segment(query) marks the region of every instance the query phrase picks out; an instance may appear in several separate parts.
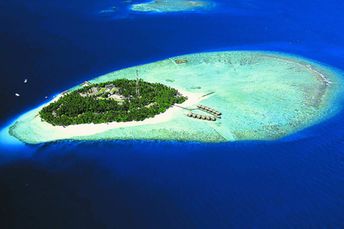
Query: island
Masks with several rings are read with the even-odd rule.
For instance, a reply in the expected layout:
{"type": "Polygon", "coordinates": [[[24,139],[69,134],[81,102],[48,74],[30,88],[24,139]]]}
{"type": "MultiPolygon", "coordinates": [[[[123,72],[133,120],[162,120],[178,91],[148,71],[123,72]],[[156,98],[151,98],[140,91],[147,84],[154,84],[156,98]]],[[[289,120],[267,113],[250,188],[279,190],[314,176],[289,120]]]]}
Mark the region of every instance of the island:
{"type": "Polygon", "coordinates": [[[189,11],[204,10],[208,10],[214,7],[214,3],[209,0],[153,0],[151,1],[132,5],[131,8],[132,11],[145,12],[152,12],[161,13],[168,12],[189,11]]]}
{"type": "Polygon", "coordinates": [[[18,117],[8,128],[8,134],[26,143],[34,144],[67,139],[72,140],[158,140],[208,142],[216,143],[243,140],[276,140],[296,133],[330,118],[342,109],[341,100],[343,91],[342,72],[334,68],[297,56],[281,53],[257,51],[223,51],[196,53],[168,58],[164,60],[120,70],[97,77],[58,94],[54,99],[18,117]]]}
{"type": "Polygon", "coordinates": [[[178,91],[174,89],[159,83],[148,83],[139,78],[135,80],[119,79],[108,82],[89,85],[87,81],[84,87],[63,95],[56,101],[43,108],[39,113],[41,119],[53,125],[66,126],[75,124],[96,123],[123,122],[134,121],[141,121],[147,118],[151,118],[158,114],[162,113],[175,104],[184,102],[187,98],[181,95],[178,91]]]}

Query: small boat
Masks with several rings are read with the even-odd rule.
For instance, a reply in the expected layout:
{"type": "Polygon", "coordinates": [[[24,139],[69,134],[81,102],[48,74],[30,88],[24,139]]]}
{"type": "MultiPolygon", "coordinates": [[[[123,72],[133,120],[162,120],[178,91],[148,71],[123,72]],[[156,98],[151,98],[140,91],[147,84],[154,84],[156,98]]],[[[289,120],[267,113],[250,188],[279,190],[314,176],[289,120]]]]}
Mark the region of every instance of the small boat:
{"type": "Polygon", "coordinates": [[[28,81],[28,79],[25,79],[24,82],[25,85],[28,81]]]}
{"type": "Polygon", "coordinates": [[[21,95],[19,93],[15,93],[15,96],[18,97],[21,95]]]}

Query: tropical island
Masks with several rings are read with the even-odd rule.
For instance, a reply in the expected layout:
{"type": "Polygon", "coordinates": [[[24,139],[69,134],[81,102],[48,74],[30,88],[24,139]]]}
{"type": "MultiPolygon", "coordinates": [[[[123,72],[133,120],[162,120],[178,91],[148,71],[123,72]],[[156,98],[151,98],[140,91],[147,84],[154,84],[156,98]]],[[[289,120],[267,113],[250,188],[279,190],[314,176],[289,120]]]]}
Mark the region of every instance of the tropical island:
{"type": "Polygon", "coordinates": [[[6,129],[10,135],[23,142],[33,144],[66,139],[81,140],[165,140],[211,142],[222,142],[244,140],[275,140],[298,132],[333,116],[342,109],[341,102],[343,92],[342,71],[300,57],[271,52],[242,51],[215,52],[197,53],[169,58],[148,64],[127,68],[97,77],[57,95],[54,99],[20,116],[6,129]]]}
{"type": "Polygon", "coordinates": [[[133,4],[130,9],[134,11],[145,12],[154,12],[159,13],[170,12],[187,11],[204,10],[212,8],[215,5],[209,0],[153,0],[148,2],[142,3],[133,4]]]}
{"type": "Polygon", "coordinates": [[[131,121],[142,121],[147,118],[151,118],[156,115],[164,112],[174,104],[183,103],[187,98],[182,96],[177,90],[159,83],[152,83],[146,82],[141,79],[132,80],[124,79],[116,79],[116,80],[103,83],[93,84],[86,82],[84,87],[63,95],[56,101],[43,108],[39,113],[40,117],[45,121],[53,125],[64,126],[79,124],[92,123],[126,122],[131,121]]]}

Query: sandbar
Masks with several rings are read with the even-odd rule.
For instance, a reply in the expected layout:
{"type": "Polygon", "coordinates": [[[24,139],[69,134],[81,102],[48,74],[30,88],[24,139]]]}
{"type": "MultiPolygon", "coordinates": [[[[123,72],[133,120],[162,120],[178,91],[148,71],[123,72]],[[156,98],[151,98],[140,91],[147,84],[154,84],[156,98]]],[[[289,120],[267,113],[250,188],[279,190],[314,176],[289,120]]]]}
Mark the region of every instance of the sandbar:
{"type": "Polygon", "coordinates": [[[214,3],[208,0],[155,0],[147,2],[144,3],[134,4],[130,7],[132,11],[145,12],[155,12],[160,13],[169,12],[190,11],[203,10],[207,10],[213,7],[214,3]]]}

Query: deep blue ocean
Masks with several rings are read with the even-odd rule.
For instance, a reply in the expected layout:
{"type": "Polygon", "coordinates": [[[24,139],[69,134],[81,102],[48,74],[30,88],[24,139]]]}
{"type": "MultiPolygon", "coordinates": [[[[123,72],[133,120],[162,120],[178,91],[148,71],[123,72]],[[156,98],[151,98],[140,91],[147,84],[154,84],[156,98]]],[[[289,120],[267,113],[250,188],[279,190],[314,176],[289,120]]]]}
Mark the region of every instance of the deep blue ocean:
{"type": "MultiPolygon", "coordinates": [[[[220,144],[144,141],[106,141],[90,142],[62,141],[32,146],[0,145],[0,228],[45,228],[201,228],[344,228],[344,111],[331,119],[278,141],[251,141],[220,144]]],[[[0,6],[0,126],[6,126],[19,115],[43,103],[46,95],[51,96],[83,81],[114,70],[186,53],[217,50],[262,50],[279,51],[304,56],[340,69],[344,71],[344,2],[340,0],[227,0],[216,0],[217,6],[213,11],[164,14],[129,13],[126,2],[103,0],[2,0],[0,6]],[[22,84],[25,78],[29,79],[29,84],[22,84]],[[15,97],[14,92],[20,92],[21,97],[15,97]],[[117,7],[115,11],[111,12],[113,6],[117,7]]]]}

